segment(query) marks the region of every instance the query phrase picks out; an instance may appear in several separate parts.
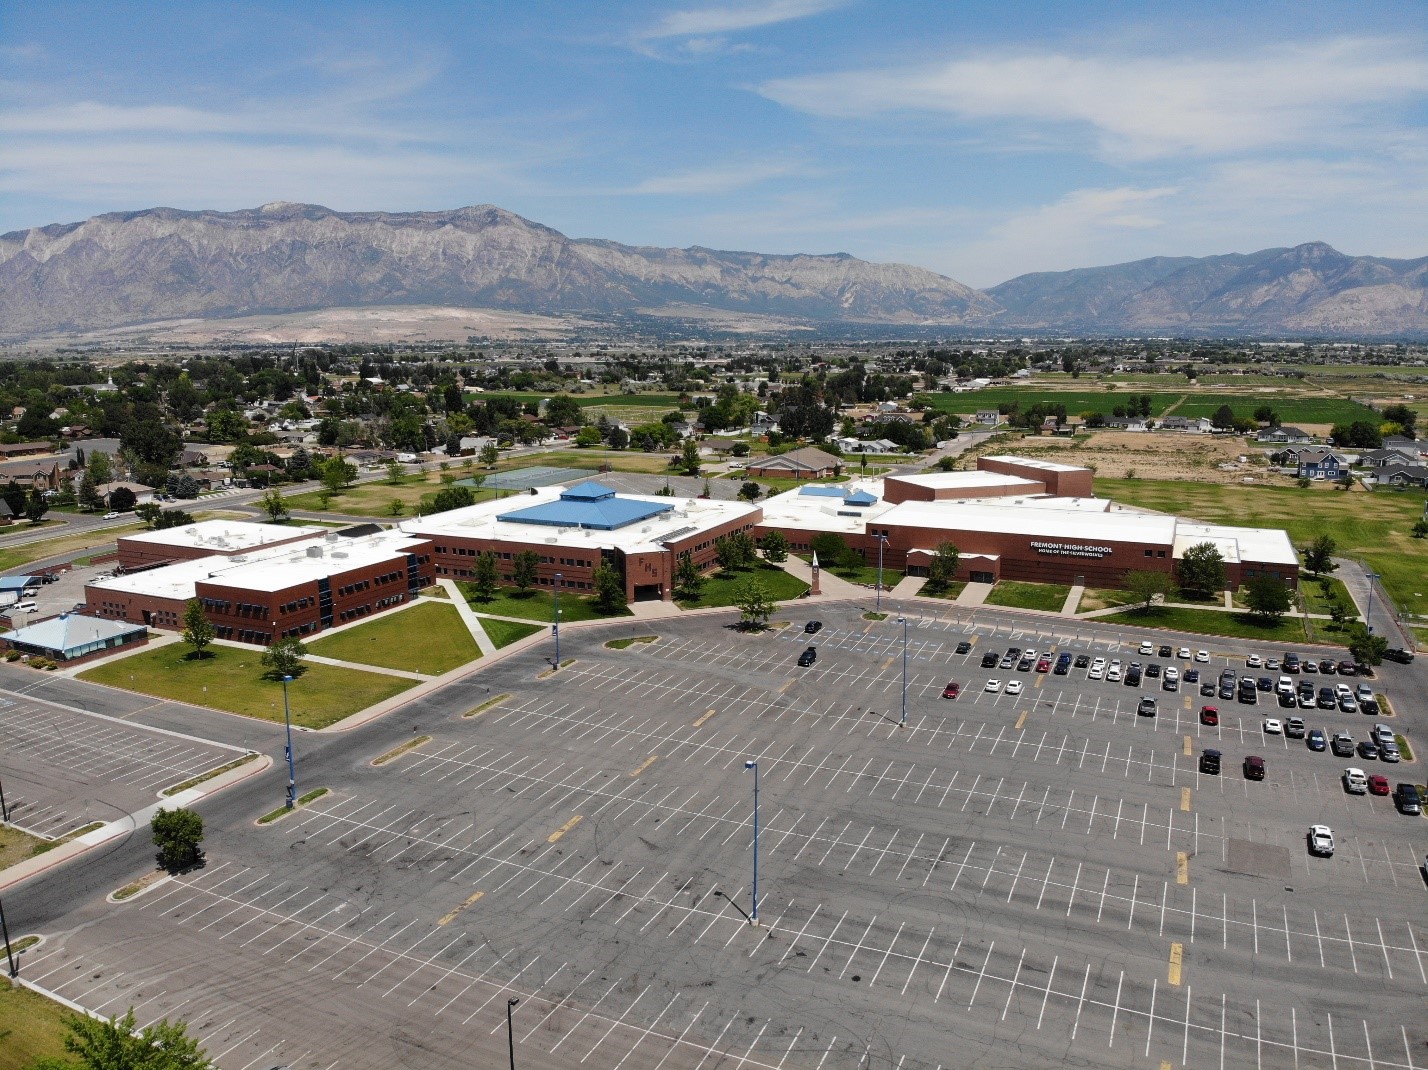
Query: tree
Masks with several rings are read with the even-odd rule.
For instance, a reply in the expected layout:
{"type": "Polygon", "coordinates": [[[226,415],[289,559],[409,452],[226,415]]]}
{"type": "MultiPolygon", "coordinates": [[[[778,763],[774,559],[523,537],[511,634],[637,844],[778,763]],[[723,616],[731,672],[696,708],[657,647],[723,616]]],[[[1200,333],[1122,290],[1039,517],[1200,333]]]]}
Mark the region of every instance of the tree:
{"type": "Polygon", "coordinates": [[[203,819],[197,812],[183,808],[168,809],[160,808],[151,819],[151,833],[154,844],[159,848],[159,864],[171,872],[176,872],[196,863],[200,857],[199,845],[203,837],[203,819]]]}
{"type": "Polygon", "coordinates": [[[1292,602],[1288,588],[1281,580],[1271,576],[1257,576],[1244,584],[1244,596],[1250,615],[1269,623],[1277,622],[1291,607],[1292,602]]]}
{"type": "Polygon", "coordinates": [[[13,517],[17,518],[25,513],[27,501],[25,490],[12,478],[3,489],[3,498],[13,517]]]}
{"type": "Polygon", "coordinates": [[[32,1070],[158,1070],[211,1070],[213,1065],[197,1038],[188,1036],[186,1024],[181,1021],[171,1023],[166,1018],[139,1031],[134,1013],[131,1007],[122,1018],[99,1019],[85,1015],[64,1015],[63,1023],[68,1032],[64,1039],[65,1050],[80,1060],[78,1064],[63,1059],[41,1060],[32,1070]]]}
{"type": "Polygon", "coordinates": [[[81,479],[78,495],[78,502],[82,508],[92,511],[103,506],[103,498],[99,493],[93,480],[89,473],[85,472],[81,479]]]}
{"type": "Polygon", "coordinates": [[[810,539],[810,551],[818,557],[820,566],[829,568],[834,567],[842,561],[847,551],[847,545],[843,538],[835,532],[820,532],[810,539]]]}
{"type": "Polygon", "coordinates": [[[775,564],[781,564],[787,560],[789,543],[787,539],[780,531],[769,531],[763,537],[760,544],[765,560],[775,564]]]}
{"type": "Polygon", "coordinates": [[[1337,566],[1331,559],[1336,550],[1336,541],[1330,536],[1326,534],[1316,538],[1313,543],[1303,549],[1302,554],[1305,566],[1310,572],[1317,576],[1336,570],[1337,566]]]}
{"type": "Polygon", "coordinates": [[[750,501],[754,501],[758,499],[761,493],[761,488],[757,482],[747,481],[742,484],[739,493],[739,497],[744,500],[750,501]]]}
{"type": "Polygon", "coordinates": [[[1359,420],[1346,424],[1334,424],[1331,429],[1331,438],[1335,446],[1368,449],[1376,449],[1382,447],[1382,434],[1377,424],[1366,420],[1359,420]]]}
{"type": "Polygon", "coordinates": [[[197,597],[186,601],[183,623],[182,640],[193,648],[192,657],[196,660],[205,657],[204,650],[216,636],[216,628],[205,615],[201,601],[197,597]]]}
{"type": "Polygon", "coordinates": [[[736,567],[746,567],[755,563],[757,547],[753,539],[746,531],[735,531],[728,536],[728,540],[733,548],[736,560],[736,567]]]}
{"type": "Polygon", "coordinates": [[[599,429],[591,424],[581,428],[574,440],[577,447],[586,448],[600,445],[603,440],[599,429]]]}
{"type": "Polygon", "coordinates": [[[1422,539],[1428,536],[1428,518],[1421,518],[1414,523],[1410,530],[1413,538],[1418,539],[1422,539]]]}
{"type": "Polygon", "coordinates": [[[756,630],[764,628],[776,605],[765,585],[755,578],[749,578],[740,584],[734,591],[734,604],[741,610],[741,627],[756,630]]]}
{"type": "Polygon", "coordinates": [[[721,571],[726,572],[732,572],[738,565],[737,554],[728,537],[720,537],[715,539],[714,544],[715,558],[721,571]]]}
{"type": "Polygon", "coordinates": [[[406,506],[401,498],[395,497],[389,500],[387,511],[387,515],[394,517],[400,517],[405,513],[406,506]]]}
{"type": "Polygon", "coordinates": [[[482,464],[489,468],[494,467],[498,461],[499,453],[497,446],[493,443],[489,443],[480,450],[479,458],[482,464]]]}
{"type": "Polygon", "coordinates": [[[393,460],[386,465],[387,480],[391,485],[396,485],[402,482],[404,472],[403,467],[400,462],[393,460]]]}
{"type": "Polygon", "coordinates": [[[491,552],[483,552],[478,554],[474,562],[470,584],[480,601],[484,603],[490,602],[494,596],[498,583],[498,570],[495,554],[491,552]]]}
{"type": "Polygon", "coordinates": [[[1405,436],[1409,438],[1416,438],[1416,422],[1418,415],[1415,410],[1403,404],[1396,404],[1385,407],[1381,414],[1385,421],[1398,424],[1405,436]]]}
{"type": "Polygon", "coordinates": [[[688,601],[693,601],[698,599],[705,581],[695,564],[690,553],[687,551],[680,555],[674,574],[674,592],[676,597],[688,601]]]}
{"type": "Polygon", "coordinates": [[[321,480],[324,487],[332,492],[336,492],[351,485],[357,478],[357,467],[340,457],[334,456],[323,463],[321,467],[321,480]]]}
{"type": "Polygon", "coordinates": [[[624,584],[618,572],[608,563],[601,561],[592,572],[595,605],[601,612],[609,614],[618,612],[626,608],[627,602],[624,584]]]}
{"type": "Polygon", "coordinates": [[[306,646],[297,638],[287,638],[279,641],[268,648],[261,657],[261,661],[268,671],[264,674],[271,679],[280,679],[284,677],[297,677],[304,669],[300,662],[308,653],[306,646]]]}
{"type": "Polygon", "coordinates": [[[934,556],[929,565],[929,575],[927,585],[933,593],[939,594],[946,591],[951,585],[960,562],[960,553],[957,547],[950,542],[944,541],[937,546],[934,556]]]}
{"type": "Polygon", "coordinates": [[[119,512],[127,512],[134,509],[137,501],[135,493],[128,488],[121,486],[112,491],[109,496],[108,505],[111,510],[119,512]]]}
{"type": "Polygon", "coordinates": [[[1328,600],[1327,607],[1332,622],[1341,629],[1347,624],[1353,612],[1353,607],[1336,593],[1328,600]]]}
{"type": "Polygon", "coordinates": [[[686,475],[693,476],[699,476],[701,466],[698,447],[697,443],[692,439],[686,439],[683,444],[680,457],[679,465],[686,475]]]}
{"type": "Polygon", "coordinates": [[[173,509],[160,512],[156,519],[155,527],[160,530],[190,525],[194,523],[194,517],[183,509],[173,509]]]}
{"type": "Polygon", "coordinates": [[[1218,429],[1227,430],[1234,426],[1235,418],[1233,411],[1228,404],[1223,404],[1215,410],[1211,417],[1212,426],[1218,429]]]}
{"type": "Polygon", "coordinates": [[[583,411],[576,400],[568,394],[558,394],[546,400],[544,421],[547,425],[553,427],[580,426],[584,421],[583,411]]]}
{"type": "Polygon", "coordinates": [[[1279,426],[1280,420],[1275,410],[1270,405],[1262,405],[1257,407],[1253,415],[1255,421],[1273,426],[1279,426]]]}
{"type": "Polygon", "coordinates": [[[1355,627],[1355,632],[1348,646],[1349,653],[1356,663],[1364,665],[1375,666],[1382,664],[1383,658],[1388,649],[1388,640],[1383,636],[1370,633],[1361,623],[1355,627]]]}
{"type": "Polygon", "coordinates": [[[527,550],[516,554],[513,560],[512,582],[521,594],[529,592],[536,582],[539,562],[539,556],[536,552],[527,550]]]}
{"type": "Polygon", "coordinates": [[[1224,558],[1218,548],[1211,542],[1203,542],[1187,548],[1176,566],[1180,588],[1207,596],[1225,589],[1226,574],[1224,558]]]}
{"type": "Polygon", "coordinates": [[[1167,600],[1173,596],[1175,586],[1169,574],[1156,571],[1131,570],[1126,572],[1123,578],[1123,588],[1133,595],[1133,604],[1139,611],[1147,611],[1152,607],[1156,598],[1167,600]]]}
{"type": "Polygon", "coordinates": [[[623,428],[618,426],[611,428],[608,437],[608,444],[612,449],[621,450],[625,449],[629,445],[630,439],[630,433],[623,428]]]}
{"type": "Polygon", "coordinates": [[[159,517],[163,511],[162,506],[152,501],[136,506],[134,510],[136,517],[144,521],[149,530],[155,528],[159,517]]]}
{"type": "Polygon", "coordinates": [[[96,485],[102,485],[113,481],[114,475],[109,454],[102,451],[94,451],[87,456],[86,467],[89,476],[96,485]]]}
{"type": "Polygon", "coordinates": [[[442,512],[473,505],[475,499],[475,494],[471,487],[463,485],[448,485],[434,495],[431,500],[431,513],[442,512]]]}
{"type": "Polygon", "coordinates": [[[32,487],[25,506],[25,514],[32,524],[38,524],[49,509],[49,501],[37,487],[32,487]]]}
{"type": "Polygon", "coordinates": [[[277,523],[289,516],[289,509],[286,501],[280,491],[276,489],[269,489],[265,493],[259,503],[260,507],[269,516],[270,522],[277,523]]]}

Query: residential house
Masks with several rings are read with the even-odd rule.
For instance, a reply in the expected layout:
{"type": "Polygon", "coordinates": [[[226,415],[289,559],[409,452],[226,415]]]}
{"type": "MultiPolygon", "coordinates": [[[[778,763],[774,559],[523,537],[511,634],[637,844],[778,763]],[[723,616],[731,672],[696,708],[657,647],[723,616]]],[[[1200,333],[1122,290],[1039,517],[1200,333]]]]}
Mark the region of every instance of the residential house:
{"type": "Polygon", "coordinates": [[[1281,456],[1286,458],[1293,457],[1297,478],[1337,480],[1350,466],[1347,458],[1325,447],[1310,447],[1282,451],[1281,456]]]}
{"type": "Polygon", "coordinates": [[[1428,442],[1395,436],[1383,439],[1383,448],[1397,450],[1414,458],[1415,462],[1420,459],[1428,460],[1428,442]]]}
{"type": "Polygon", "coordinates": [[[1260,431],[1256,436],[1256,441],[1263,443],[1299,445],[1313,442],[1311,435],[1301,429],[1291,426],[1271,426],[1260,431]]]}
{"type": "Polygon", "coordinates": [[[1428,466],[1416,465],[1393,464],[1379,468],[1375,475],[1375,483],[1380,485],[1428,487],[1428,466]]]}
{"type": "Polygon", "coordinates": [[[1189,433],[1210,433],[1213,429],[1213,422],[1208,418],[1202,417],[1198,418],[1170,415],[1161,420],[1159,426],[1161,430],[1189,433]]]}
{"type": "Polygon", "coordinates": [[[1364,451],[1359,458],[1359,464],[1366,468],[1379,469],[1393,466],[1416,465],[1420,459],[1416,450],[1406,450],[1398,448],[1386,448],[1364,451]]]}
{"type": "Polygon", "coordinates": [[[978,410],[975,415],[974,422],[981,425],[992,427],[997,426],[1001,420],[1001,414],[996,410],[978,410]]]}
{"type": "Polygon", "coordinates": [[[1107,429],[1116,430],[1142,432],[1148,430],[1146,419],[1140,416],[1128,417],[1113,417],[1107,417],[1104,425],[1107,429]]]}
{"type": "Polygon", "coordinates": [[[23,487],[36,489],[46,492],[57,488],[62,477],[59,462],[51,457],[46,459],[24,460],[0,464],[0,484],[7,484],[12,481],[23,487]]]}
{"type": "Polygon", "coordinates": [[[48,441],[30,441],[10,444],[0,444],[0,460],[6,460],[22,457],[52,453],[52,444],[48,441]]]}
{"type": "Polygon", "coordinates": [[[802,479],[813,479],[830,477],[841,471],[841,459],[815,447],[804,447],[784,454],[751,461],[746,471],[752,477],[780,477],[802,479]]]}

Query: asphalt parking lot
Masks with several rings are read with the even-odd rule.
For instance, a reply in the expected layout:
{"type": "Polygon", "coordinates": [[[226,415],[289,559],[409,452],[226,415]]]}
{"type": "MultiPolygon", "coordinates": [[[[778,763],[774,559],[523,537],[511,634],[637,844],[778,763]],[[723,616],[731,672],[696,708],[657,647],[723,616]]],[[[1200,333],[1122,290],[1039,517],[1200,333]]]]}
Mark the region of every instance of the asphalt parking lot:
{"type": "MultiPolygon", "coordinates": [[[[741,635],[711,616],[634,627],[661,640],[612,652],[601,641],[633,627],[568,632],[563,645],[575,663],[543,680],[539,655],[509,661],[355,734],[303,738],[298,790],[322,784],[333,791],[276,827],[256,828],[277,780],[223,797],[204,867],[119,907],[91,899],[56,921],[24,965],[28,980],[103,1013],[187,1017],[224,1069],[502,1065],[508,999],[519,1067],[946,1069],[965,1066],[1428,1067],[1428,949],[1422,862],[1428,824],[1395,813],[1386,799],[1343,794],[1340,760],[1259,730],[1268,708],[1222,703],[1219,727],[1198,724],[1199,694],[1158,692],[1159,716],[1137,717],[1138,690],[1070,671],[1067,676],[979,668],[984,649],[1069,647],[1129,661],[1139,636],[1054,621],[1028,626],[1012,614],[944,612],[908,620],[908,721],[900,726],[904,626],[861,619],[862,606],[822,604],[820,634],[805,636],[800,615],[775,634],[741,635]],[[1339,845],[1333,858],[1309,858],[1304,836],[1311,821],[1333,825],[1339,845]],[[760,784],[758,927],[751,926],[753,847],[753,760],[760,784]],[[378,768],[370,759],[420,732],[431,741],[378,768]],[[1196,755],[1211,744],[1226,753],[1223,776],[1200,774],[1196,755]],[[1238,763],[1249,752],[1267,757],[1266,780],[1245,781],[1238,763]],[[1024,681],[1021,696],[982,691],[988,676],[1024,681]],[[794,666],[808,642],[820,650],[813,667],[794,666]],[[949,679],[964,686],[957,701],[940,698],[949,679]],[[507,698],[469,718],[461,714],[502,693],[507,698]]],[[[1243,668],[1244,645],[1204,641],[1215,654],[1207,669],[1243,668]]],[[[1310,724],[1364,732],[1369,718],[1305,711],[1310,724]]],[[[1420,781],[1417,764],[1371,770],[1420,781]]]]}
{"type": "Polygon", "coordinates": [[[0,696],[0,767],[11,824],[46,839],[58,838],[94,821],[109,822],[153,804],[161,791],[236,759],[242,750],[190,736],[127,723],[114,718],[23,697],[11,692],[0,696]]]}

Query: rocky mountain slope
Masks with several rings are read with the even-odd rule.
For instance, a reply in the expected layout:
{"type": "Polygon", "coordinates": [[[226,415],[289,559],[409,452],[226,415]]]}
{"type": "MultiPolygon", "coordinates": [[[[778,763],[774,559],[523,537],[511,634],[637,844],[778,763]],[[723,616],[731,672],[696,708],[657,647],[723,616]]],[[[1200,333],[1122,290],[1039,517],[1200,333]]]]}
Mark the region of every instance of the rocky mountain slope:
{"type": "Polygon", "coordinates": [[[1347,256],[1320,242],[1293,247],[1200,258],[1154,258],[1120,265],[1020,276],[985,291],[1005,309],[1001,322],[1020,326],[1119,333],[1167,332],[1272,334],[1277,333],[1390,335],[1428,332],[1428,258],[1405,260],[1347,256]]]}
{"type": "Polygon", "coordinates": [[[493,206],[415,213],[339,213],[321,207],[282,202],[230,213],[160,209],[97,216],[81,223],[49,226],[0,236],[0,333],[10,337],[193,317],[227,317],[343,306],[422,304],[543,312],[617,311],[679,304],[825,320],[968,324],[988,321],[1000,310],[983,294],[944,276],[912,266],[869,263],[844,254],[779,256],[705,249],[639,248],[601,240],[577,240],[493,206]]]}

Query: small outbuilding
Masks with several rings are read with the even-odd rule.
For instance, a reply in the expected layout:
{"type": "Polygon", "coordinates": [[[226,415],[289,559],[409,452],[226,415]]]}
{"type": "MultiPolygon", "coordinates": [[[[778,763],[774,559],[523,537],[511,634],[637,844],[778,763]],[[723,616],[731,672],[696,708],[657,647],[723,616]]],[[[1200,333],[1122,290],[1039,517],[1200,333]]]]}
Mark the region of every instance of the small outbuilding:
{"type": "Polygon", "coordinates": [[[7,647],[25,654],[41,656],[60,662],[73,662],[122,647],[144,643],[148,637],[148,630],[144,625],[118,620],[110,620],[73,613],[65,613],[53,618],[0,634],[0,639],[7,647]]]}

